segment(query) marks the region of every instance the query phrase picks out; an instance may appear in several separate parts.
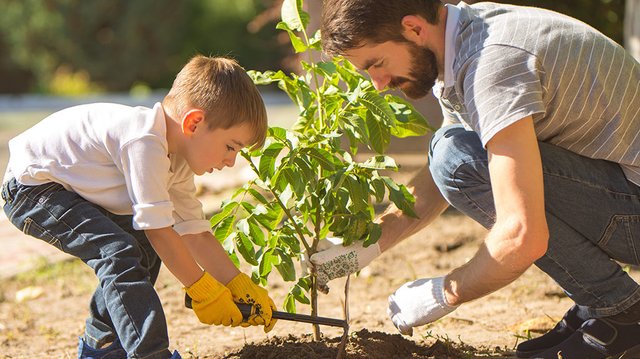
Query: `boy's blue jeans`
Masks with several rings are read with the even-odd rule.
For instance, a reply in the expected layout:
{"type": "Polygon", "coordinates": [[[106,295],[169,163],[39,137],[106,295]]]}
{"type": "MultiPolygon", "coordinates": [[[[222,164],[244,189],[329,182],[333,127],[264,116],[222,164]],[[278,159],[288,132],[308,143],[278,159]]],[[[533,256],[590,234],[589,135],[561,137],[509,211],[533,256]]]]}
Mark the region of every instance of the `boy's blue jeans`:
{"type": "Polygon", "coordinates": [[[143,232],[134,230],[132,226],[132,217],[115,215],[71,192],[56,183],[49,183],[37,186],[25,186],[12,179],[3,184],[2,196],[5,201],[4,210],[9,220],[26,234],[43,240],[69,254],[79,258],[93,269],[99,281],[90,303],[90,317],[86,320],[85,341],[94,348],[118,339],[130,358],[168,358],[172,355],[168,350],[168,335],[165,317],[160,300],[153,286],[159,272],[161,261],[143,232]]]}
{"type": "MultiPolygon", "coordinates": [[[[592,317],[604,317],[618,314],[640,301],[640,287],[616,262],[640,265],[640,187],[627,180],[618,164],[606,161],[590,159],[549,144],[540,142],[539,147],[542,160],[546,217],[550,233],[547,253],[534,263],[557,282],[572,300],[582,307],[592,317]]],[[[491,228],[496,218],[489,173],[487,153],[475,132],[465,130],[461,125],[443,127],[435,133],[430,143],[429,166],[435,182],[443,195],[450,204],[487,228],[491,228]]]]}

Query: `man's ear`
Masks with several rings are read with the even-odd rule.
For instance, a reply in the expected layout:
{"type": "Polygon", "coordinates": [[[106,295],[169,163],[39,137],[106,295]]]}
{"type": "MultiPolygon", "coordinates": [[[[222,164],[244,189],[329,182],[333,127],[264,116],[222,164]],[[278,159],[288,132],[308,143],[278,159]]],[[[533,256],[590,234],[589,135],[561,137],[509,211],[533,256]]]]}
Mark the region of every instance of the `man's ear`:
{"type": "Polygon", "coordinates": [[[403,30],[403,36],[408,40],[417,44],[421,45],[426,34],[426,27],[427,23],[425,19],[420,16],[416,15],[407,15],[402,18],[401,22],[403,30]]]}
{"type": "Polygon", "coordinates": [[[184,134],[190,136],[194,133],[196,129],[199,124],[204,124],[205,114],[203,110],[197,109],[192,109],[185,114],[182,119],[182,130],[184,134]]]}

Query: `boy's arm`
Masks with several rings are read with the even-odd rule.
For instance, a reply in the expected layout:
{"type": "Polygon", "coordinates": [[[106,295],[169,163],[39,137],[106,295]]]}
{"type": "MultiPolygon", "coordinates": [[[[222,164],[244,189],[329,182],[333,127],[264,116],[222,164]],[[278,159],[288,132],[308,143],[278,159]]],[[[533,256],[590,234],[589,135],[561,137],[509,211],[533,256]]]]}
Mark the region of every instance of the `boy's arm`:
{"type": "Polygon", "coordinates": [[[147,237],[155,250],[163,262],[169,270],[185,287],[189,287],[201,278],[203,274],[202,268],[198,264],[192,253],[186,245],[182,237],[170,227],[164,227],[164,228],[144,230],[147,237]]]}
{"type": "Polygon", "coordinates": [[[187,234],[183,236],[184,242],[197,262],[204,268],[206,272],[210,273],[221,282],[225,284],[230,291],[235,302],[239,303],[252,304],[252,313],[247,320],[247,325],[264,325],[264,331],[268,332],[274,327],[276,320],[272,318],[272,311],[276,310],[276,306],[265,289],[254,284],[252,280],[246,275],[240,272],[231,261],[221,245],[210,231],[194,234],[187,234]]]}
{"type": "Polygon", "coordinates": [[[224,249],[211,232],[204,232],[196,234],[187,234],[182,237],[183,242],[196,262],[206,271],[222,283],[226,285],[240,273],[228,256],[224,249]]]}

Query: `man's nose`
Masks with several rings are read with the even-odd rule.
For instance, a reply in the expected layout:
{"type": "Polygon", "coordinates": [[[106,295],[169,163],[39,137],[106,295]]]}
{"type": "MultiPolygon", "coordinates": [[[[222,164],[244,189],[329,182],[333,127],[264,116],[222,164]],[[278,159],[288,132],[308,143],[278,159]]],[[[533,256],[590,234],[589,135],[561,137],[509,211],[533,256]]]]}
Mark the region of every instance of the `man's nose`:
{"type": "Polygon", "coordinates": [[[368,72],[374,86],[378,91],[382,91],[383,90],[389,85],[391,78],[389,75],[379,70],[370,69],[368,72]]]}

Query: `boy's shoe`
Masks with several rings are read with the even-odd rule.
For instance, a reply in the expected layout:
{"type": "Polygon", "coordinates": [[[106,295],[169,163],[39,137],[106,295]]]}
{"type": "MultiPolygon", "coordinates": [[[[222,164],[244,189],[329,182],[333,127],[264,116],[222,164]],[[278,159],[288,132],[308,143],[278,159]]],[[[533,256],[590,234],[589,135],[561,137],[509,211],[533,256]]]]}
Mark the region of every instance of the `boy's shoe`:
{"type": "Polygon", "coordinates": [[[177,352],[179,351],[174,351],[174,352],[171,358],[169,359],[182,359],[179,353],[177,352]]]}
{"type": "Polygon", "coordinates": [[[610,319],[602,318],[597,319],[590,319],[584,322],[581,327],[562,343],[539,354],[533,357],[543,359],[556,359],[560,357],[565,358],[569,358],[602,359],[611,357],[616,358],[640,358],[640,323],[633,323],[629,324],[617,322],[610,319]]]}
{"type": "Polygon", "coordinates": [[[127,357],[126,353],[117,339],[107,347],[99,349],[92,348],[86,343],[82,337],[79,338],[78,353],[78,359],[123,359],[127,357]]]}
{"type": "Polygon", "coordinates": [[[561,343],[568,338],[586,321],[579,316],[579,307],[574,304],[563,317],[561,321],[557,323],[555,327],[548,332],[541,336],[521,343],[516,348],[516,354],[518,358],[529,358],[561,343]]]}

